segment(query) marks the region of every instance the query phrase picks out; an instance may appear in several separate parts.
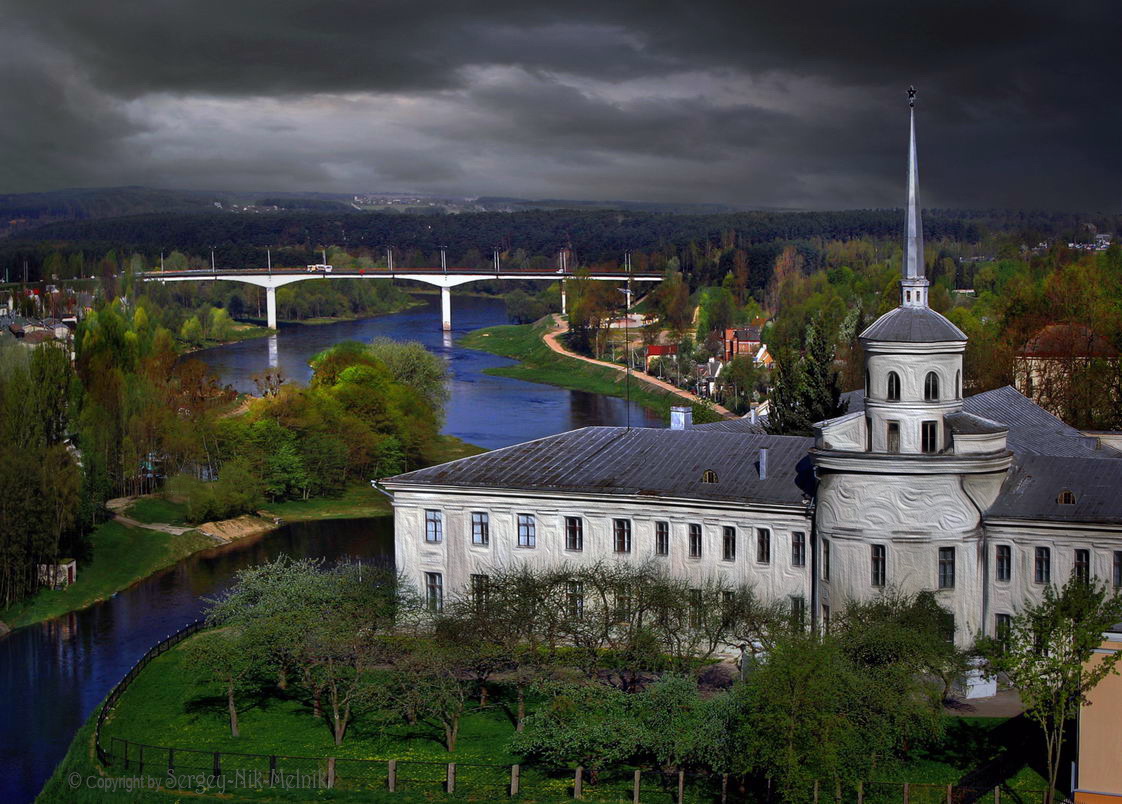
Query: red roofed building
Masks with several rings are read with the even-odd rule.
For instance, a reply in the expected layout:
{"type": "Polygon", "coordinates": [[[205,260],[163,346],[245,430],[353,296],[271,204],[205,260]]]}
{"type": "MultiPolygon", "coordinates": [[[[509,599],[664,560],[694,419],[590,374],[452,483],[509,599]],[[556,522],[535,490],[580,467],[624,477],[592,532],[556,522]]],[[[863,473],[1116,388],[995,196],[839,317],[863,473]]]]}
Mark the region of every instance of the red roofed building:
{"type": "Polygon", "coordinates": [[[1042,328],[1017,350],[1014,356],[1014,385],[1020,392],[1055,415],[1073,425],[1087,427],[1105,409],[1122,404],[1117,381],[1111,382],[1109,378],[1118,375],[1119,351],[1111,342],[1083,323],[1054,323],[1042,328]]]}

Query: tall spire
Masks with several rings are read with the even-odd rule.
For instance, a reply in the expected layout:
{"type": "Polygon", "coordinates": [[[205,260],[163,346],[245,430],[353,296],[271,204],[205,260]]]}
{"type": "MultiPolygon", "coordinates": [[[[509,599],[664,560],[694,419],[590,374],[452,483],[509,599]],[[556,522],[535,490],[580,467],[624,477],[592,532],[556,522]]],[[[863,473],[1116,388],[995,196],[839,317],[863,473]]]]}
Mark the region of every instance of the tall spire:
{"type": "Polygon", "coordinates": [[[916,90],[913,86],[908,89],[910,125],[909,160],[908,165],[908,198],[906,214],[906,239],[903,263],[903,277],[901,283],[901,301],[904,306],[915,307],[926,307],[928,282],[924,276],[924,251],[922,225],[920,214],[918,180],[918,165],[914,111],[916,90]]]}

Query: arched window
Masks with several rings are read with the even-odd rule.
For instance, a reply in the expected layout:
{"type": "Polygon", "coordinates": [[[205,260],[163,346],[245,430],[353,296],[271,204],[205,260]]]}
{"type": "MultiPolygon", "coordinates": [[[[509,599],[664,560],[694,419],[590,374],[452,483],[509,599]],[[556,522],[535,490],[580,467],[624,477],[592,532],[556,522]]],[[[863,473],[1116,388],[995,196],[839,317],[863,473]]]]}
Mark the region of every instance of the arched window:
{"type": "Polygon", "coordinates": [[[870,396],[871,390],[871,384],[870,373],[866,368],[865,375],[865,393],[866,397],[870,396]]]}
{"type": "Polygon", "coordinates": [[[962,399],[961,386],[961,371],[956,371],[955,395],[956,399],[962,399]]]}
{"type": "Polygon", "coordinates": [[[714,483],[714,484],[718,482],[718,477],[715,471],[711,470],[705,470],[702,475],[701,482],[704,483],[714,483]]]}
{"type": "Polygon", "coordinates": [[[924,397],[926,401],[938,401],[939,397],[939,380],[938,375],[934,372],[930,372],[925,376],[924,393],[924,397]]]}
{"type": "Polygon", "coordinates": [[[900,401],[900,378],[896,372],[889,372],[887,380],[887,401],[900,401]]]}
{"type": "Polygon", "coordinates": [[[1069,505],[1074,505],[1076,502],[1075,494],[1071,491],[1065,489],[1058,494],[1057,501],[1058,504],[1069,505]]]}

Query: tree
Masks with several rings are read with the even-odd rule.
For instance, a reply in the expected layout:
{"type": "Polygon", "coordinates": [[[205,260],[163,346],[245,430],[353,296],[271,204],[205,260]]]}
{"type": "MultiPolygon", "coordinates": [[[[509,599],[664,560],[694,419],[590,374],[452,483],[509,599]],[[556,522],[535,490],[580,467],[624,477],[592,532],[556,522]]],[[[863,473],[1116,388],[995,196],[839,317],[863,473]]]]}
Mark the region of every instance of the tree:
{"type": "Polygon", "coordinates": [[[203,332],[201,323],[197,316],[190,316],[183,324],[180,330],[180,339],[190,346],[197,347],[202,345],[203,341],[203,332]]]}
{"type": "Polygon", "coordinates": [[[821,317],[807,325],[804,335],[804,349],[801,356],[789,351],[778,358],[770,400],[768,419],[768,429],[770,433],[808,436],[813,434],[813,423],[845,414],[848,405],[840,400],[841,393],[834,364],[835,349],[832,340],[825,331],[821,317]]]}
{"type": "Polygon", "coordinates": [[[201,669],[206,676],[222,682],[227,707],[231,737],[239,737],[237,696],[257,688],[259,681],[258,677],[266,667],[265,656],[260,645],[253,641],[253,634],[237,626],[231,626],[204,633],[191,641],[187,661],[201,669]]]}
{"type": "Polygon", "coordinates": [[[1041,602],[1029,605],[1015,616],[1004,640],[990,642],[988,648],[993,668],[1006,673],[1019,692],[1028,717],[1040,725],[1043,732],[1048,773],[1047,803],[1052,802],[1057,781],[1066,725],[1087,702],[1087,694],[1104,678],[1115,671],[1122,654],[1095,654],[1102,643],[1103,633],[1122,619],[1122,594],[1108,594],[1105,584],[1096,579],[1088,582],[1073,576],[1060,590],[1053,585],[1045,587],[1041,602]]]}

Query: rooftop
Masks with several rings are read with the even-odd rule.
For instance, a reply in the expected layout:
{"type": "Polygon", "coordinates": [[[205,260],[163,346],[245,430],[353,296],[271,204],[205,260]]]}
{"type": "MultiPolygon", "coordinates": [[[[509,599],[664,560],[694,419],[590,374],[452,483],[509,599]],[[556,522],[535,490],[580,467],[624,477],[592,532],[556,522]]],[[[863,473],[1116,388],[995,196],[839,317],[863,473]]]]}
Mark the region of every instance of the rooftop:
{"type": "Polygon", "coordinates": [[[860,339],[867,341],[878,341],[924,343],[966,341],[968,336],[941,314],[925,306],[900,306],[882,315],[859,335],[860,339]]]}
{"type": "Polygon", "coordinates": [[[997,499],[984,515],[988,518],[1078,522],[1122,523],[1122,461],[1104,461],[1034,455],[1021,457],[1010,471],[997,499]],[[1067,490],[1074,494],[1075,504],[1059,503],[1059,494],[1067,490]]]}

